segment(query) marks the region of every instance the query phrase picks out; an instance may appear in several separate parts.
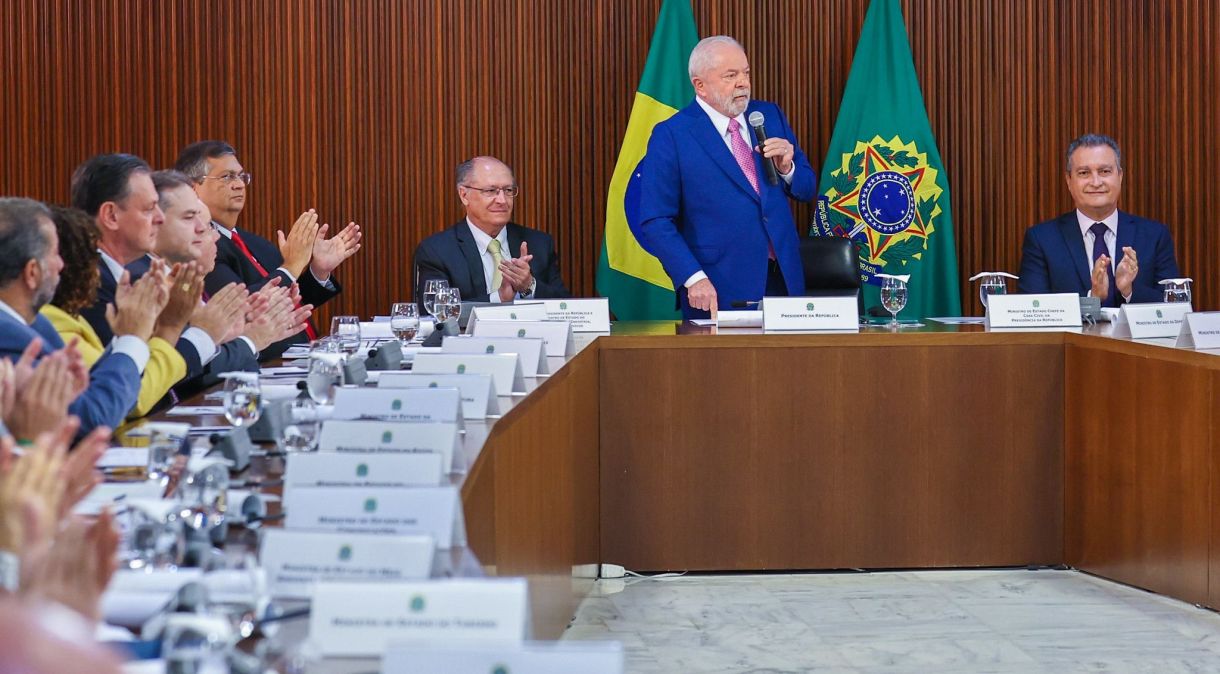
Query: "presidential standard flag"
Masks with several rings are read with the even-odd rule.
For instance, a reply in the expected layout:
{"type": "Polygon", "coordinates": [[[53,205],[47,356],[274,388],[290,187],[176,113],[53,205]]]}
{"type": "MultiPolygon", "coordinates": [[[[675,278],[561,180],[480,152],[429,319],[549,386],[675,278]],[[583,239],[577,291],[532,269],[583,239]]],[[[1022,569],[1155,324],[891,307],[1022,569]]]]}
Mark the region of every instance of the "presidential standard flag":
{"type": "Polygon", "coordinates": [[[609,298],[611,310],[619,320],[651,320],[680,318],[676,309],[673,285],[657,258],[643,250],[629,229],[627,214],[632,209],[635,190],[628,190],[637,165],[644,156],[653,127],[668,118],[693,99],[694,93],[688,74],[688,57],[699,38],[689,0],[664,0],[634,101],[627,129],[610,184],[603,246],[596,279],[598,293],[609,298]]]}
{"type": "Polygon", "coordinates": [[[910,275],[907,305],[899,317],[958,316],[961,310],[947,176],[931,130],[914,67],[899,0],[872,0],[863,26],[822,173],[823,194],[819,199],[811,235],[849,236],[859,244],[865,307],[879,306],[880,281],[875,274],[910,275]]]}

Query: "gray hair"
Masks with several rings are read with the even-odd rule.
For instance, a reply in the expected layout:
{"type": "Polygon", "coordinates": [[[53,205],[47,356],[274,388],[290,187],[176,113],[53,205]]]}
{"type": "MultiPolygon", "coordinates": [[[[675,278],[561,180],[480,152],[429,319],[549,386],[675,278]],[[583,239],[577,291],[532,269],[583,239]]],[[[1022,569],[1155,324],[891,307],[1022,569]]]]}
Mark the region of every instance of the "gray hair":
{"type": "Polygon", "coordinates": [[[19,278],[30,260],[43,260],[50,251],[51,242],[39,225],[41,220],[52,221],[50,210],[41,202],[29,198],[5,197],[0,199],[0,286],[6,286],[11,282],[19,278]]]}
{"type": "Polygon", "coordinates": [[[1092,147],[1107,146],[1113,150],[1116,156],[1117,167],[1120,171],[1122,167],[1122,156],[1120,148],[1117,142],[1112,138],[1103,134],[1099,134],[1087,133],[1075,139],[1068,145],[1065,158],[1065,172],[1070,173],[1072,169],[1071,158],[1076,150],[1083,147],[1088,148],[1092,147]]]}
{"type": "Polygon", "coordinates": [[[688,74],[692,79],[701,75],[710,65],[712,48],[719,45],[730,45],[736,47],[744,52],[744,47],[735,39],[726,35],[717,35],[704,38],[698,42],[691,52],[688,63],[688,74]]]}
{"type": "Polygon", "coordinates": [[[515,185],[516,179],[511,167],[497,158],[489,156],[476,156],[462,162],[457,166],[456,173],[456,185],[460,187],[465,185],[470,176],[480,162],[486,161],[500,164],[506,167],[512,176],[515,185]]]}

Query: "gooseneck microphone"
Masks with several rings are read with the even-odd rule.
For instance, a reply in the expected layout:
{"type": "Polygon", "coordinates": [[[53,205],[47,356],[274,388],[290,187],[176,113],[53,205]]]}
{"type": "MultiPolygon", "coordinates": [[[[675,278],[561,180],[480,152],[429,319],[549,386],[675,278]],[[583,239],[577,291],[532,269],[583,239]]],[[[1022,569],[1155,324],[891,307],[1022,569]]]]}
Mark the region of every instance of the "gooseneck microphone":
{"type": "MultiPolygon", "coordinates": [[[[764,127],[765,119],[764,115],[758,111],[753,111],[748,117],[748,122],[752,128],[757,139],[760,150],[768,137],[764,127]]],[[[773,160],[769,160],[764,157],[763,164],[768,182],[772,185],[777,185],[779,180],[778,173],[773,160]]]]}

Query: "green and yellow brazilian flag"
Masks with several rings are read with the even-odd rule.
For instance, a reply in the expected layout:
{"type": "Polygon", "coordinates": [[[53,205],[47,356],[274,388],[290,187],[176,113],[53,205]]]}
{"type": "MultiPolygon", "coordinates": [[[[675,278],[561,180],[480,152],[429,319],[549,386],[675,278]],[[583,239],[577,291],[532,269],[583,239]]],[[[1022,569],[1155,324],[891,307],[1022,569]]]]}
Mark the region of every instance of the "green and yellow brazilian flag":
{"type": "Polygon", "coordinates": [[[596,278],[598,293],[609,298],[611,310],[619,320],[657,320],[678,318],[673,285],[657,258],[643,250],[629,229],[627,215],[628,186],[637,165],[644,156],[653,127],[668,118],[691,101],[694,95],[687,71],[689,54],[699,40],[690,0],[664,0],[653,37],[609,190],[604,240],[596,278]]]}
{"type": "Polygon", "coordinates": [[[900,317],[957,316],[961,310],[947,174],[932,133],[917,78],[899,0],[872,0],[862,29],[819,184],[823,191],[818,203],[811,235],[845,236],[858,242],[865,306],[879,305],[879,282],[875,274],[910,275],[907,306],[900,317]]]}

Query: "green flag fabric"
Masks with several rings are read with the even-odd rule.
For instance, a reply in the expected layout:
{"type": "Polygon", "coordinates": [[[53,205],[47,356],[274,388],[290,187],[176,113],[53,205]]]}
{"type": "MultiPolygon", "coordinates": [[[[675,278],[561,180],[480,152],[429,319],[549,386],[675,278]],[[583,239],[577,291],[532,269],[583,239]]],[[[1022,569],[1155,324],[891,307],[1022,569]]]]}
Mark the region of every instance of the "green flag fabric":
{"type": "Polygon", "coordinates": [[[909,275],[908,303],[899,318],[960,315],[961,311],[957,264],[951,215],[949,186],[943,163],[932,133],[914,66],[899,0],[871,0],[863,26],[821,177],[822,191],[810,235],[848,236],[858,243],[865,306],[879,306],[880,274],[909,275]]]}
{"type": "Polygon", "coordinates": [[[689,54],[699,40],[690,0],[664,0],[634,101],[626,132],[609,188],[604,239],[596,279],[598,293],[609,298],[611,310],[619,320],[657,320],[678,318],[673,285],[656,258],[643,250],[629,229],[627,215],[627,189],[638,163],[644,157],[653,127],[668,118],[695,97],[687,69],[689,54]]]}

